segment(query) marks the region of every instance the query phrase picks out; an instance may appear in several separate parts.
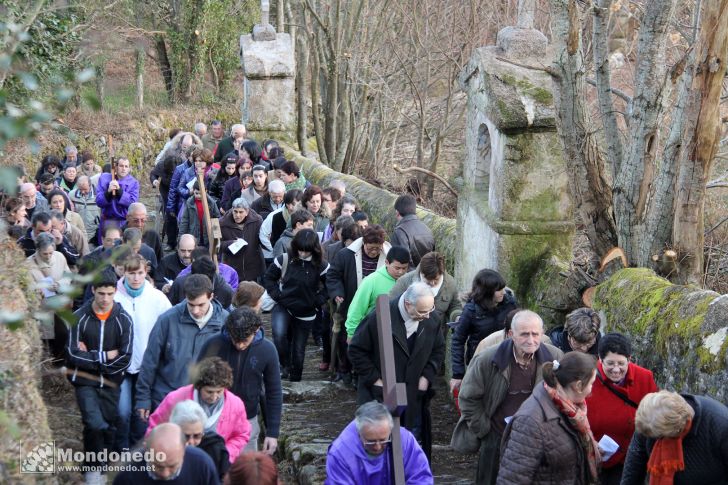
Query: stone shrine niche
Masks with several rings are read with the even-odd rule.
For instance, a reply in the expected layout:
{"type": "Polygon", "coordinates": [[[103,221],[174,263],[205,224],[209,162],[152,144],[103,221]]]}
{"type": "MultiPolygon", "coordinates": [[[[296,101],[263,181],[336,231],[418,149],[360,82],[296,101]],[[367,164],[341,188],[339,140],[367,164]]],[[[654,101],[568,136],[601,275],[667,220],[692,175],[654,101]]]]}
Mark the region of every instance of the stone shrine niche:
{"type": "Polygon", "coordinates": [[[519,26],[506,27],[498,33],[496,45],[477,49],[459,76],[460,86],[468,95],[466,123],[466,157],[464,164],[465,183],[458,200],[458,247],[456,251],[456,280],[461,289],[470,288],[473,276],[484,267],[501,272],[523,306],[530,306],[538,311],[536,275],[553,255],[566,261],[570,259],[574,228],[572,204],[569,194],[569,181],[560,140],[556,131],[554,102],[550,76],[541,70],[521,67],[543,65],[549,54],[548,41],[542,33],[532,28],[534,1],[522,0],[519,4],[519,26]]]}
{"type": "Polygon", "coordinates": [[[472,174],[470,174],[473,178],[474,189],[488,194],[489,186],[490,169],[492,152],[490,132],[486,123],[481,123],[478,128],[477,141],[477,156],[472,174]]]}

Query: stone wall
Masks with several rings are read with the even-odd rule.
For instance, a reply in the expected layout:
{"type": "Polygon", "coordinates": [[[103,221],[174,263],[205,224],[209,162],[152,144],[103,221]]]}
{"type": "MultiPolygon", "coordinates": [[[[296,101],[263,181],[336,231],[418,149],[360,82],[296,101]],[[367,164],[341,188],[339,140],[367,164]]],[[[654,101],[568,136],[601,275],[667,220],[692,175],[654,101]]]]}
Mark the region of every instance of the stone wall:
{"type": "Polygon", "coordinates": [[[593,306],[606,316],[605,331],[615,331],[626,334],[631,338],[637,363],[655,371],[656,381],[661,388],[709,395],[728,404],[728,357],[728,296],[689,286],[674,285],[648,269],[633,268],[620,270],[608,280],[597,287],[593,306]]]}
{"type": "MultiPolygon", "coordinates": [[[[341,174],[314,160],[304,157],[290,147],[284,146],[286,158],[294,161],[300,166],[305,177],[312,182],[322,187],[327,186],[332,179],[340,179],[347,184],[347,193],[355,197],[363,210],[368,214],[371,222],[383,225],[390,235],[396,225],[396,218],[394,208],[394,202],[399,195],[374,186],[354,176],[341,174]]],[[[425,209],[418,208],[417,215],[432,230],[436,243],[436,250],[444,255],[448,271],[453,275],[455,256],[455,248],[457,237],[456,224],[455,220],[443,217],[425,209]]]]}

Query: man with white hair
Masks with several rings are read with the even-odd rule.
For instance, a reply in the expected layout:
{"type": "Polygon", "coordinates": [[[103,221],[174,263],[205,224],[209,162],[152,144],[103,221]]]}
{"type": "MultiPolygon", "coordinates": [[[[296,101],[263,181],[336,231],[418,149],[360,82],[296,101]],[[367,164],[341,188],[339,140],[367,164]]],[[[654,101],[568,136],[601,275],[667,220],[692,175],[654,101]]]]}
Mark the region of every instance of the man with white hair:
{"type": "Polygon", "coordinates": [[[223,158],[230,152],[237,152],[240,145],[247,138],[247,132],[244,124],[235,124],[231,126],[230,136],[223,139],[218,143],[214,158],[214,162],[220,164],[223,158]]]}
{"type": "Polygon", "coordinates": [[[194,126],[194,132],[197,136],[201,138],[207,134],[207,128],[206,124],[201,122],[197,122],[194,126]]]}
{"type": "Polygon", "coordinates": [[[251,208],[264,219],[271,213],[284,207],[284,203],[283,200],[286,192],[285,185],[281,180],[277,179],[270,182],[268,188],[268,194],[257,199],[251,204],[251,208]]]}
{"type": "MultiPolygon", "coordinates": [[[[374,400],[360,406],[356,411],[354,420],[350,422],[329,448],[326,463],[327,474],[326,485],[349,483],[374,484],[382,484],[393,483],[391,457],[387,449],[391,446],[393,423],[391,415],[384,405],[374,400]]],[[[402,456],[404,468],[405,482],[409,484],[433,484],[434,480],[428,461],[421,447],[407,429],[401,428],[402,456]]]]}
{"type": "Polygon", "coordinates": [[[47,199],[37,191],[36,187],[33,183],[27,182],[20,185],[19,191],[20,197],[26,209],[26,217],[30,219],[37,208],[39,212],[49,212],[49,207],[47,199]]]}
{"type": "MultiPolygon", "coordinates": [[[[431,427],[429,411],[429,402],[433,394],[432,385],[445,358],[445,342],[437,320],[430,315],[434,310],[434,297],[429,286],[421,282],[416,282],[409,286],[401,296],[390,299],[389,305],[394,353],[396,381],[407,385],[407,408],[402,417],[403,424],[417,438],[429,459],[431,454],[431,427]]],[[[377,316],[374,310],[358,326],[348,348],[348,353],[353,369],[359,374],[357,403],[361,404],[373,400],[383,401],[383,387],[378,334],[377,316]]]]}
{"type": "Polygon", "coordinates": [[[65,156],[61,163],[62,163],[64,169],[68,163],[72,162],[78,165],[78,149],[73,145],[69,145],[65,147],[65,156]]]}
{"type": "Polygon", "coordinates": [[[509,419],[531,394],[536,385],[541,385],[542,377],[540,370],[543,363],[561,359],[564,354],[559,348],[541,342],[543,334],[543,321],[539,315],[529,310],[520,310],[513,318],[508,338],[499,345],[493,346],[476,355],[470,363],[461,385],[458,399],[461,413],[461,421],[466,421],[466,428],[458,426],[452,438],[453,445],[463,441],[465,431],[474,434],[480,441],[478,465],[476,471],[476,484],[495,484],[498,474],[501,439],[509,419]]]}

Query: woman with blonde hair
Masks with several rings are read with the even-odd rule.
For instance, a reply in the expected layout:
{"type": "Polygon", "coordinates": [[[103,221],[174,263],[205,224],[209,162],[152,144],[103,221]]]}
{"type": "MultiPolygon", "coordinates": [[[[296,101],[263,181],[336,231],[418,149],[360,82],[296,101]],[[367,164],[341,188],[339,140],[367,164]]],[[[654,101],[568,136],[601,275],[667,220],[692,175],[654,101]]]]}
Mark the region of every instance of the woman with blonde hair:
{"type": "Polygon", "coordinates": [[[621,485],[642,485],[649,473],[649,485],[723,484],[728,483],[728,408],[710,397],[677,393],[663,390],[644,397],[640,403],[635,416],[635,433],[629,446],[622,477],[621,485]]]}

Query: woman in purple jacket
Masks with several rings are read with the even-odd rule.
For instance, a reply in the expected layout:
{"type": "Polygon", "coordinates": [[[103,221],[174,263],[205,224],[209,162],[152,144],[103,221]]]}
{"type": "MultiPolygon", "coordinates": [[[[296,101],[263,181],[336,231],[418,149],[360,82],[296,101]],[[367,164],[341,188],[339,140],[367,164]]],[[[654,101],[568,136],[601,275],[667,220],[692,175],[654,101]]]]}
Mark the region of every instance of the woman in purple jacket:
{"type": "Polygon", "coordinates": [[[121,227],[125,221],[129,206],[133,203],[138,201],[140,188],[139,182],[130,174],[130,161],[126,158],[119,158],[116,164],[116,179],[112,181],[112,174],[108,173],[104,173],[100,176],[96,193],[96,202],[101,211],[101,216],[99,226],[99,232],[103,231],[103,227],[110,222],[112,222],[121,227]]]}

